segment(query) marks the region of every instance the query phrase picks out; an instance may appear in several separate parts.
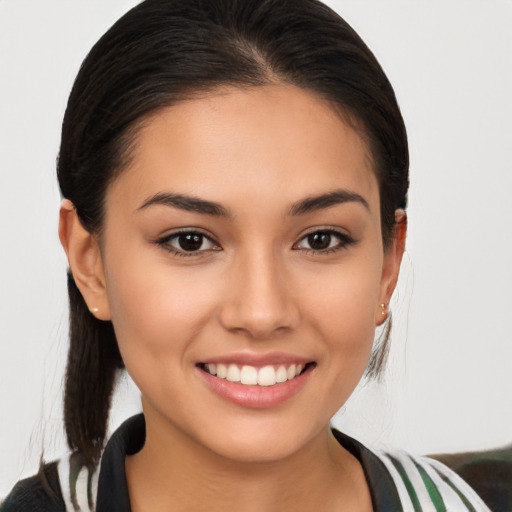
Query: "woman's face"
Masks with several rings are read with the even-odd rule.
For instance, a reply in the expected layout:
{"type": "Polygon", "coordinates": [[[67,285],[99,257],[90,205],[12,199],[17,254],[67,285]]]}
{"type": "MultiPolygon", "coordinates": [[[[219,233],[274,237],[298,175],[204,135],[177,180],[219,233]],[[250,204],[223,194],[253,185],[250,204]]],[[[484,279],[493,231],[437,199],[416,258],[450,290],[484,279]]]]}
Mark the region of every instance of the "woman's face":
{"type": "Polygon", "coordinates": [[[126,368],[142,392],[148,428],[156,424],[218,454],[238,460],[271,460],[289,455],[324,433],[331,417],[349,397],[364,371],[371,350],[375,326],[383,320],[380,304],[388,301],[400,262],[394,251],[383,252],[380,224],[379,192],[365,144],[328,103],[296,87],[280,85],[245,89],[227,88],[207,96],[179,103],[150,117],[138,137],[130,166],[108,188],[104,230],[101,241],[101,262],[108,305],[101,315],[112,319],[126,368]]]}

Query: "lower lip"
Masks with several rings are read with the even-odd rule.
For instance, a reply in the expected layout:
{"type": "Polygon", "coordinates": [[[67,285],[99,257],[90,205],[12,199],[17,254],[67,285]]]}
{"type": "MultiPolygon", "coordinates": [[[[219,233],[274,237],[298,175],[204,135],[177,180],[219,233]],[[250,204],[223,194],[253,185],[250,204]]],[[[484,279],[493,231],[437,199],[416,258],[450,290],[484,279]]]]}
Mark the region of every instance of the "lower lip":
{"type": "Polygon", "coordinates": [[[231,382],[225,379],[218,378],[199,368],[197,370],[208,386],[218,395],[224,399],[243,407],[258,409],[270,408],[284,402],[299,392],[307,381],[313,369],[314,365],[309,365],[300,375],[291,380],[271,386],[244,385],[238,382],[231,382]]]}

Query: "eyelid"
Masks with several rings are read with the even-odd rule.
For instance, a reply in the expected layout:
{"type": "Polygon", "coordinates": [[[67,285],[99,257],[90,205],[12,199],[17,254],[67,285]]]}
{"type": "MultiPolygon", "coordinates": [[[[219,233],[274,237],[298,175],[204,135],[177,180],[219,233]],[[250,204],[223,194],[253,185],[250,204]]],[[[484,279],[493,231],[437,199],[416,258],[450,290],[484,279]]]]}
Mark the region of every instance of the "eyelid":
{"type": "Polygon", "coordinates": [[[301,250],[316,254],[325,254],[335,252],[346,248],[348,246],[353,245],[357,242],[353,237],[341,229],[328,226],[317,226],[309,229],[301,235],[297,242],[295,242],[292,248],[296,250],[301,250]],[[303,241],[309,236],[317,233],[327,233],[339,239],[339,243],[336,246],[323,249],[305,248],[296,248],[297,245],[303,241]]]}
{"type": "Polygon", "coordinates": [[[332,226],[328,225],[321,225],[317,226],[314,226],[306,229],[300,233],[297,239],[301,240],[310,235],[320,232],[326,233],[330,233],[338,236],[344,238],[352,239],[353,238],[346,230],[339,227],[332,226]]]}
{"type": "Polygon", "coordinates": [[[184,228],[179,228],[155,239],[153,243],[174,254],[182,256],[199,256],[209,251],[216,251],[221,250],[220,244],[215,240],[213,236],[205,232],[203,229],[195,227],[188,227],[184,228]],[[211,243],[215,247],[194,251],[187,251],[171,245],[171,241],[184,234],[198,234],[202,236],[211,243]]]}

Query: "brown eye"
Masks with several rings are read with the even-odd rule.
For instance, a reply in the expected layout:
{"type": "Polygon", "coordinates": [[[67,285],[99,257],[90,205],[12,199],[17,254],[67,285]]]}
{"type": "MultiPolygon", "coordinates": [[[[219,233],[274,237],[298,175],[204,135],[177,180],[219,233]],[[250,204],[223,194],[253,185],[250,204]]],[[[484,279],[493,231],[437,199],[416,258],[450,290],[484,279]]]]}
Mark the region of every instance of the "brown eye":
{"type": "Polygon", "coordinates": [[[222,249],[213,240],[203,233],[196,231],[183,231],[163,237],[155,242],[155,243],[168,251],[181,256],[186,256],[199,255],[207,251],[217,251],[222,249]]]}
{"type": "Polygon", "coordinates": [[[331,243],[331,237],[332,239],[331,233],[327,232],[317,232],[311,234],[307,236],[307,240],[309,245],[311,249],[316,250],[323,250],[329,248],[331,243]]]}
{"type": "Polygon", "coordinates": [[[204,237],[202,234],[196,233],[184,233],[177,236],[177,241],[180,249],[187,251],[196,251],[200,249],[203,243],[204,237]]]}
{"type": "Polygon", "coordinates": [[[329,230],[320,230],[309,233],[299,240],[292,248],[296,250],[304,250],[310,252],[321,254],[328,254],[347,247],[355,243],[354,239],[345,233],[334,230],[329,230]]]}

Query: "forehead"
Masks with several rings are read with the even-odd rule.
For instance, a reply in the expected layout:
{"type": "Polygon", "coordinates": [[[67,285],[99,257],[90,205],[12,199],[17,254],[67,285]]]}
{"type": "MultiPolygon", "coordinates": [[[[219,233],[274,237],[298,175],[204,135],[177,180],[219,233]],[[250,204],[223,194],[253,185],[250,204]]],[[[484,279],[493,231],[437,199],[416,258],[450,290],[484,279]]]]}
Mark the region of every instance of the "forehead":
{"type": "Polygon", "coordinates": [[[262,198],[268,194],[280,197],[284,201],[292,202],[300,195],[320,193],[342,187],[364,194],[369,202],[378,198],[378,191],[367,146],[360,135],[343,117],[332,104],[311,93],[290,85],[273,85],[251,88],[226,87],[158,111],[144,121],[137,135],[129,165],[111,187],[124,189],[123,193],[141,198],[144,193],[156,193],[165,187],[178,192],[198,195],[221,201],[237,187],[239,196],[253,196],[257,191],[262,198]]]}

